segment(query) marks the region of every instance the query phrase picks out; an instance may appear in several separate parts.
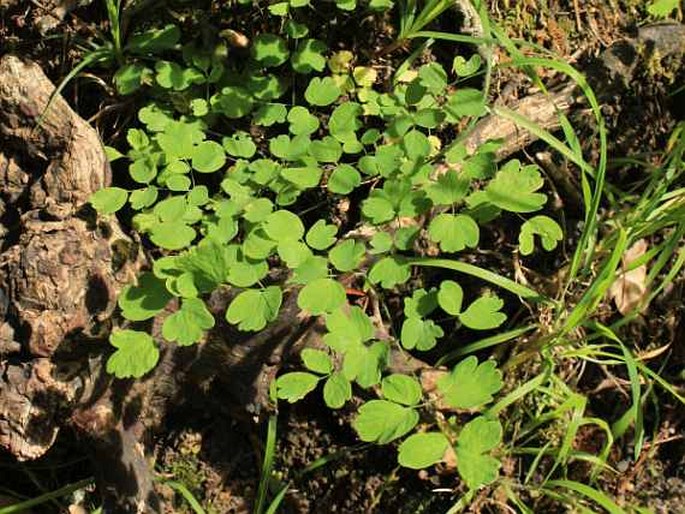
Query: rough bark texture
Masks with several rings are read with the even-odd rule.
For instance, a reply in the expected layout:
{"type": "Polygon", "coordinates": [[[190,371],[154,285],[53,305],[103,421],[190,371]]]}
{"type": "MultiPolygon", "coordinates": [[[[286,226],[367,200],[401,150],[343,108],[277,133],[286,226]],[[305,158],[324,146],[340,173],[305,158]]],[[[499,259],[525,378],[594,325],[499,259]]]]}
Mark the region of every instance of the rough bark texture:
{"type": "MultiPolygon", "coordinates": [[[[111,379],[101,370],[107,343],[102,336],[120,290],[137,275],[142,259],[135,248],[114,221],[97,224],[84,205],[91,193],[110,184],[110,168],[96,132],[83,120],[77,116],[60,96],[49,102],[54,88],[38,66],[11,56],[0,59],[0,219],[3,227],[0,257],[0,446],[20,460],[37,459],[51,447],[61,427],[73,418],[73,426],[90,430],[96,454],[107,455],[121,465],[102,467],[113,485],[119,483],[111,476],[147,466],[118,416],[107,414],[118,412],[108,385],[111,379]],[[97,420],[101,423],[85,423],[83,419],[97,420]]],[[[148,474],[132,488],[102,489],[113,498],[108,503],[126,505],[120,512],[149,512],[156,503],[148,474]]]]}

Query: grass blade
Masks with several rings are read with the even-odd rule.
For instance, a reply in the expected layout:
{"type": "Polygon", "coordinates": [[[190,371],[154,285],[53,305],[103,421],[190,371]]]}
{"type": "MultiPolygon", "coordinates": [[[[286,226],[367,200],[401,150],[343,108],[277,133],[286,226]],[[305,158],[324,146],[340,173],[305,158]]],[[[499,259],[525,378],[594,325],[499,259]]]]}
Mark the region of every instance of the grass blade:
{"type": "Polygon", "coordinates": [[[550,301],[535,291],[512,280],[477,266],[455,260],[445,259],[419,258],[407,260],[408,264],[416,266],[437,267],[447,269],[474,276],[497,286],[525,299],[541,302],[546,302],[550,301]]]}
{"type": "Polygon", "coordinates": [[[34,498],[4,507],[0,507],[0,514],[15,514],[24,512],[32,508],[68,495],[80,489],[90,486],[95,480],[91,477],[65,486],[54,491],[46,493],[34,498]]]}
{"type": "Polygon", "coordinates": [[[273,414],[269,417],[267,429],[267,436],[260,480],[258,488],[257,498],[254,510],[255,514],[263,514],[268,487],[272,472],[276,446],[277,426],[277,415],[273,414]]]}
{"type": "Polygon", "coordinates": [[[624,510],[619,507],[615,502],[606,495],[600,491],[584,484],[571,480],[554,480],[547,483],[547,487],[554,487],[566,489],[577,493],[591,500],[602,507],[610,514],[626,514],[624,510]]]}

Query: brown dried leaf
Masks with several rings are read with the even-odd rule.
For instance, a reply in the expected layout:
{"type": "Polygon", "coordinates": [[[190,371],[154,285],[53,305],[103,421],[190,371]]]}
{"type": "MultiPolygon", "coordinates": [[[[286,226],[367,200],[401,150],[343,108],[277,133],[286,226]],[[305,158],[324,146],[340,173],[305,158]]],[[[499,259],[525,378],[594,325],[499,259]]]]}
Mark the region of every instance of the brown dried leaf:
{"type": "MultiPolygon", "coordinates": [[[[609,296],[614,302],[618,310],[621,314],[626,315],[639,306],[643,301],[647,293],[646,279],[647,277],[647,270],[646,263],[630,270],[620,273],[615,281],[609,289],[609,296]]],[[[623,269],[629,268],[631,264],[645,254],[648,248],[648,244],[646,240],[642,239],[636,242],[622,257],[622,265],[623,269]]],[[[641,311],[644,311],[647,305],[643,305],[641,311]]]]}

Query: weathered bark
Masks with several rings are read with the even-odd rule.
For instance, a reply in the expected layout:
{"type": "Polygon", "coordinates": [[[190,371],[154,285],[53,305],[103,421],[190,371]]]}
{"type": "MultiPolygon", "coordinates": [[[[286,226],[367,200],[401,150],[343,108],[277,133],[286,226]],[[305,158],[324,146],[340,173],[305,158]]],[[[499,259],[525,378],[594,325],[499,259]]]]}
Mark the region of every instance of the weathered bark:
{"type": "MultiPolygon", "coordinates": [[[[61,427],[72,417],[74,426],[90,429],[96,454],[116,456],[127,466],[101,468],[109,474],[147,468],[144,458],[119,417],[106,415],[118,411],[109,386],[110,378],[102,371],[107,345],[100,332],[105,332],[120,289],[137,275],[143,259],[115,222],[97,224],[82,207],[93,192],[110,184],[110,168],[96,132],[76,114],[60,96],[49,102],[54,88],[38,66],[9,55],[0,59],[0,219],[3,226],[0,259],[0,446],[21,460],[36,459],[51,447],[61,427]],[[83,423],[86,418],[101,423],[83,423]],[[122,244],[128,251],[121,253],[122,244]]],[[[128,488],[102,488],[110,503],[126,506],[116,512],[151,512],[157,503],[148,473],[128,488]]]]}

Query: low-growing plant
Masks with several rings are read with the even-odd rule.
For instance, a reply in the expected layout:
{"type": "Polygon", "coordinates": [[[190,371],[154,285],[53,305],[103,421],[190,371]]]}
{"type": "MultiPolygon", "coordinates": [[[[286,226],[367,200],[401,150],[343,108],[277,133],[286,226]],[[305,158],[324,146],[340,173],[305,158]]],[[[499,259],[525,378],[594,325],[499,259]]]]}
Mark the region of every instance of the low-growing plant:
{"type": "Polygon", "coordinates": [[[161,54],[174,48],[177,44],[181,35],[179,26],[172,24],[127,34],[124,29],[129,24],[123,22],[124,9],[121,0],[104,0],[104,6],[107,13],[108,29],[106,33],[98,31],[94,39],[76,44],[84,52],[80,60],[57,86],[51,98],[57,95],[75,78],[86,69],[92,67],[110,68],[114,70],[113,82],[119,94],[131,94],[142,86],[152,81],[153,71],[147,64],[156,62],[161,54]]]}
{"type": "MultiPolygon", "coordinates": [[[[455,466],[471,491],[497,479],[501,460],[496,457],[504,433],[495,408],[487,409],[504,385],[496,361],[469,356],[434,377],[434,384],[422,383],[414,374],[392,372],[393,355],[407,351],[419,353],[434,350],[448,330],[489,331],[503,326],[507,318],[498,288],[530,300],[542,299],[538,293],[495,272],[458,260],[458,253],[479,248],[482,228],[505,215],[520,220],[518,251],[523,255],[555,249],[563,234],[557,222],[540,212],[548,201],[540,169],[514,159],[499,165],[496,160],[497,141],[485,143],[471,154],[461,142],[448,139],[448,129],[487,113],[484,91],[457,84],[460,76],[476,73],[480,60],[460,61],[449,71],[436,61],[404,70],[388,88],[379,82],[377,70],[349,51],[332,51],[325,42],[313,37],[291,10],[306,6],[292,0],[269,5],[272,14],[283,17],[283,32],[254,35],[246,56],[223,44],[208,49],[191,42],[182,47],[180,62],[158,60],[143,73],[151,80],[132,80],[136,86],[145,85],[156,100],[138,110],[139,128],[128,129],[126,152],[108,149],[111,160],[126,160],[133,188],[109,187],[95,193],[90,201],[101,215],[112,215],[126,206],[133,211],[132,225],[157,248],[152,268],[123,290],[117,302],[127,323],[109,338],[115,349],[106,366],[118,378],[143,376],[157,364],[160,351],[157,340],[134,324],[157,317],[174,298],[179,307],[164,319],[162,335],[167,344],[194,345],[216,324],[204,298],[224,284],[241,290],[226,309],[225,319],[242,331],[260,331],[277,318],[285,295],[295,294],[303,315],[324,318],[323,349],[306,348],[301,354],[303,370],[284,373],[275,382],[275,397],[293,404],[321,386],[324,402],[334,410],[349,404],[355,389],[368,399],[359,408],[353,425],[362,441],[384,444],[406,437],[399,446],[398,462],[416,470],[441,462],[455,466]],[[410,289],[408,282],[428,265],[479,278],[493,288],[476,295],[453,278],[410,289]],[[356,209],[350,219],[361,218],[362,230],[325,215],[299,210],[313,201],[356,209]],[[386,296],[401,296],[404,310],[394,315],[382,309],[386,296]],[[285,282],[274,279],[269,270],[284,267],[290,271],[285,282]],[[355,305],[347,299],[352,290],[361,292],[368,303],[355,305]]],[[[335,2],[344,11],[355,9],[355,2],[335,2]]],[[[383,6],[374,1],[362,8],[383,6]]]]}

